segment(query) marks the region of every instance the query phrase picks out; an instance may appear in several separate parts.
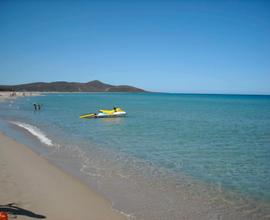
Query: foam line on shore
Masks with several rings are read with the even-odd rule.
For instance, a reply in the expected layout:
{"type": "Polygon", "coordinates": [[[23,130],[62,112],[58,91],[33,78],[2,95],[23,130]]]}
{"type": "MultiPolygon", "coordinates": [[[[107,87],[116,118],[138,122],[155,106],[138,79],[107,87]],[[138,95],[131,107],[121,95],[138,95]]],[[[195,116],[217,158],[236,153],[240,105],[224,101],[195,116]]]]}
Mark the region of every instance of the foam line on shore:
{"type": "Polygon", "coordinates": [[[0,204],[4,207],[10,208],[10,213],[19,220],[33,218],[56,220],[90,219],[99,220],[124,220],[128,218],[121,213],[113,210],[109,201],[97,192],[90,188],[78,179],[59,169],[45,159],[41,157],[25,146],[4,135],[0,131],[0,180],[1,184],[0,191],[0,204]]]}
{"type": "Polygon", "coordinates": [[[36,137],[43,143],[49,146],[53,146],[52,140],[47,137],[40,129],[32,125],[26,123],[15,121],[11,121],[10,123],[14,124],[26,130],[32,134],[32,135],[36,137]]]}

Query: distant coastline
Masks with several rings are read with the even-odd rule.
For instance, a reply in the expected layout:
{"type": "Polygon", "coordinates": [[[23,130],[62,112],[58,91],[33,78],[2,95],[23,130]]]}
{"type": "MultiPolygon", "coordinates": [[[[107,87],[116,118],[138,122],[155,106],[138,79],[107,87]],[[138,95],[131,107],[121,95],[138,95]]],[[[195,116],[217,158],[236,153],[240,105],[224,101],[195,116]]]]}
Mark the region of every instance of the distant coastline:
{"type": "Polygon", "coordinates": [[[41,92],[24,92],[8,91],[1,91],[0,89],[0,101],[9,100],[15,99],[19,97],[32,96],[38,96],[42,95],[41,92]]]}
{"type": "Polygon", "coordinates": [[[6,91],[27,92],[148,92],[144,90],[139,88],[127,85],[112,85],[104,83],[98,80],[94,80],[86,83],[60,81],[47,83],[45,82],[38,82],[25,84],[11,85],[0,85],[0,91],[6,91]]]}

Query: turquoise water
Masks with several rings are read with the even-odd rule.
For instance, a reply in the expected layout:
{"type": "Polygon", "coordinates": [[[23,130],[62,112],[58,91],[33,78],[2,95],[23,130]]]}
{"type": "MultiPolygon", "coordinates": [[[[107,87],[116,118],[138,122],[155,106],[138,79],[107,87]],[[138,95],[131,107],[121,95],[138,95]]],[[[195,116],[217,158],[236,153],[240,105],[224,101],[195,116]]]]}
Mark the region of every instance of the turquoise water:
{"type": "Polygon", "coordinates": [[[270,96],[213,95],[165,94],[156,94],[95,93],[91,94],[50,94],[43,96],[21,98],[8,104],[0,103],[0,114],[2,121],[18,121],[32,125],[44,132],[52,142],[62,146],[66,145],[79,147],[85,159],[97,162],[101,160],[100,151],[115,153],[110,164],[122,164],[115,166],[124,171],[126,166],[132,174],[132,169],[141,174],[147,176],[155,175],[162,171],[162,175],[184,175],[204,184],[215,185],[225,190],[235,192],[245,196],[269,203],[270,197],[270,96]],[[114,106],[122,107],[128,114],[126,118],[100,119],[79,119],[80,114],[97,111],[101,109],[111,108],[114,106]],[[42,111],[34,113],[32,103],[43,103],[42,111]],[[139,166],[140,162],[156,168],[154,172],[145,171],[147,165],[139,166]]]}

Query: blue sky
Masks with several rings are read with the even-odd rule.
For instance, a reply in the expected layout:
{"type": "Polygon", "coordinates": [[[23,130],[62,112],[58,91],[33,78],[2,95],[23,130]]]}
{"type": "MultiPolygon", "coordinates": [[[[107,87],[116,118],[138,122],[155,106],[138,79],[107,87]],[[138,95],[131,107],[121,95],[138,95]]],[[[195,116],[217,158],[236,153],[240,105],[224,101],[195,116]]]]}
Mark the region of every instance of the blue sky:
{"type": "Polygon", "coordinates": [[[165,92],[230,93],[270,94],[270,1],[179,1],[74,1],[23,1],[1,0],[0,8],[0,84],[14,84],[41,81],[71,81],[86,82],[96,79],[113,84],[127,84],[137,86],[148,90],[165,92]]]}

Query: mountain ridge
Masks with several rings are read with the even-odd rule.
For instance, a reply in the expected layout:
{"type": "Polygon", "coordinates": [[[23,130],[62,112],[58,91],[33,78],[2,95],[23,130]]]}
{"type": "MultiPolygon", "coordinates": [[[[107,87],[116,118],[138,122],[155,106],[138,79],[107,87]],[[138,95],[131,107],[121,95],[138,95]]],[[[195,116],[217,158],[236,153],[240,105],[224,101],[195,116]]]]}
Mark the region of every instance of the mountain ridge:
{"type": "Polygon", "coordinates": [[[94,80],[85,83],[73,82],[62,81],[46,82],[38,82],[22,84],[12,85],[0,85],[0,91],[23,91],[44,92],[148,92],[144,90],[133,86],[125,85],[113,85],[104,83],[98,80],[94,80]]]}

